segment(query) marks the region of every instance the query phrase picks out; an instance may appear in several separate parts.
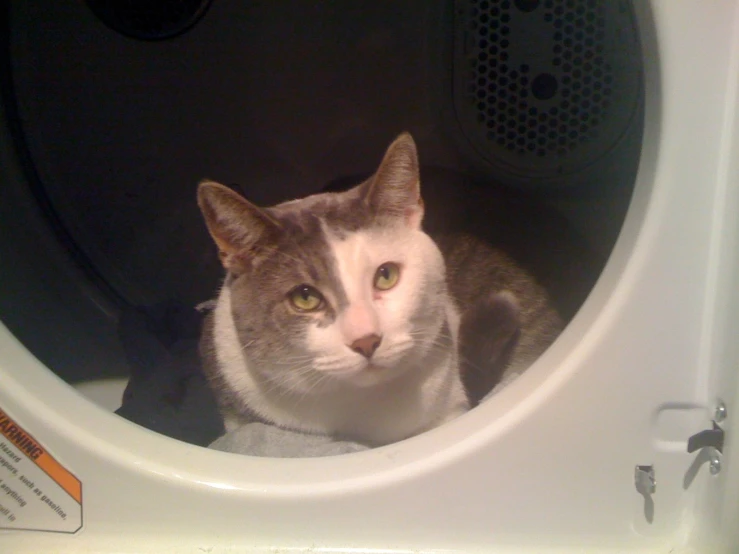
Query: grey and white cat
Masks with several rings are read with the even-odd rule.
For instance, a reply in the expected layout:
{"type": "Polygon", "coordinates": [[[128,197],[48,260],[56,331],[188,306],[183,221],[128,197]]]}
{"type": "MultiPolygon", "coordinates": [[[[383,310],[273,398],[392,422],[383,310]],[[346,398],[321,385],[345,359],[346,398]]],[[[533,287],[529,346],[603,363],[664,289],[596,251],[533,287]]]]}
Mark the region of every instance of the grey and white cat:
{"type": "Polygon", "coordinates": [[[373,177],[345,192],[317,194],[266,208],[258,208],[227,187],[206,181],[198,188],[198,202],[227,274],[213,311],[206,320],[201,343],[202,362],[229,431],[246,422],[261,421],[297,431],[326,434],[376,445],[394,442],[431,429],[464,413],[482,396],[469,390],[476,387],[489,390],[503,375],[523,371],[554,339],[563,325],[541,286],[501,252],[468,236],[431,237],[421,228],[424,212],[416,147],[410,135],[403,134],[391,144],[373,177]]]}

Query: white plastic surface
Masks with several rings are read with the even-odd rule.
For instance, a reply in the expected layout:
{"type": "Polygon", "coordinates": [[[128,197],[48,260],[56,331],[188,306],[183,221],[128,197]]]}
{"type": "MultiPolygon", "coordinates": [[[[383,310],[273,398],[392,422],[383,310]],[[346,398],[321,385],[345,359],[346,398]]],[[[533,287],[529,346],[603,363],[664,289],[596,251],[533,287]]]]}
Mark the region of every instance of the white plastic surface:
{"type": "Polygon", "coordinates": [[[111,378],[84,382],[74,385],[74,388],[86,398],[105,410],[111,412],[113,412],[121,406],[123,393],[126,387],[127,380],[122,378],[111,378]]]}
{"type": "Polygon", "coordinates": [[[631,209],[609,264],[586,304],[556,343],[529,371],[494,400],[446,426],[400,444],[341,457],[304,460],[252,459],[194,447],[145,431],[94,406],[40,365],[4,328],[0,328],[0,406],[29,430],[83,481],[83,528],[77,535],[0,533],[1,552],[236,552],[240,551],[389,552],[431,551],[490,552],[738,552],[736,499],[739,485],[733,447],[732,417],[726,424],[729,437],[723,472],[712,478],[706,466],[691,469],[695,456],[684,451],[688,435],[709,427],[713,402],[721,394],[735,412],[738,320],[736,284],[737,260],[737,90],[739,39],[738,2],[678,2],[664,0],[637,4],[646,56],[647,100],[643,157],[631,209]],[[658,478],[651,524],[645,514],[650,510],[634,488],[634,465],[654,464],[658,478]]]}

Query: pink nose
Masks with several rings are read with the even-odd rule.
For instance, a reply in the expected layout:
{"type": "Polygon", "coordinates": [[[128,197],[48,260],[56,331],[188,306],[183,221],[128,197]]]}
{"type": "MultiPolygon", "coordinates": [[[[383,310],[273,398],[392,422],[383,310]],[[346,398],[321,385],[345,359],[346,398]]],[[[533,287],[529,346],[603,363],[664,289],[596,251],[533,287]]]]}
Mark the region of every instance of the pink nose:
{"type": "Polygon", "coordinates": [[[381,343],[382,337],[375,334],[369,334],[358,339],[351,343],[349,346],[352,350],[370,359],[381,343]]]}

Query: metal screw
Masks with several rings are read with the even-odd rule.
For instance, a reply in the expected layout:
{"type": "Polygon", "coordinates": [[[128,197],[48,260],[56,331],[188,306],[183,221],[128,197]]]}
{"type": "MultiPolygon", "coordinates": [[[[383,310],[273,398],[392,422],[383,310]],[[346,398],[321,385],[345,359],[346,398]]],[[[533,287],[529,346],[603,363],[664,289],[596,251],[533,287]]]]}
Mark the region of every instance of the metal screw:
{"type": "Polygon", "coordinates": [[[714,420],[718,423],[722,422],[726,419],[727,415],[727,408],[723,401],[719,401],[715,408],[714,416],[714,420]]]}
{"type": "Polygon", "coordinates": [[[721,470],[721,458],[719,453],[715,450],[713,450],[710,455],[709,462],[709,470],[712,475],[717,475],[721,470]]]}

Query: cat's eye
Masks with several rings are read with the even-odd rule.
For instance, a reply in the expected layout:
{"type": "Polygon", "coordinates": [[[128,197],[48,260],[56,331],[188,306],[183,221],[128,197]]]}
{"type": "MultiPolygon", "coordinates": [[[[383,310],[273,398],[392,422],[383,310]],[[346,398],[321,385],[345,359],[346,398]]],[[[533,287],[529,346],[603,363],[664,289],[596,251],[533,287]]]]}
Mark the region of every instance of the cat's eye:
{"type": "Polygon", "coordinates": [[[388,290],[395,286],[399,279],[400,273],[400,269],[398,265],[392,262],[388,262],[381,265],[377,270],[374,277],[374,287],[379,290],[383,291],[388,290]]]}
{"type": "Polygon", "coordinates": [[[307,312],[315,311],[322,307],[324,303],[323,296],[314,288],[308,285],[303,284],[292,290],[288,295],[288,297],[293,306],[300,311],[307,312]]]}

